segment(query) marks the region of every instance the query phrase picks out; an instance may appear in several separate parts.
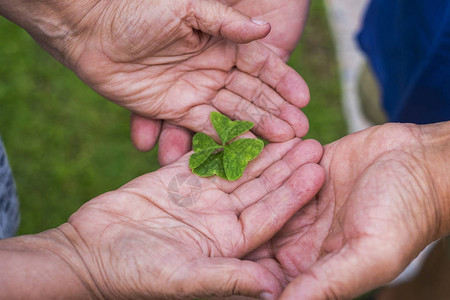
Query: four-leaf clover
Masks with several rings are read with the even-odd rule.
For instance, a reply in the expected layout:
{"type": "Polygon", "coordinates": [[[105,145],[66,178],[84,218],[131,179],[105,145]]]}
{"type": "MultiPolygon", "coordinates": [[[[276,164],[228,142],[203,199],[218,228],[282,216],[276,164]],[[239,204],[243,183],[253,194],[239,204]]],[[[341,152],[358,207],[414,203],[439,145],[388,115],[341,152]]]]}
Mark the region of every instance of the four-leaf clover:
{"type": "Polygon", "coordinates": [[[189,162],[190,167],[193,173],[203,177],[209,177],[214,175],[218,175],[222,178],[232,181],[239,179],[242,175],[249,161],[257,157],[264,147],[263,141],[256,139],[251,139],[247,138],[231,141],[249,130],[255,125],[251,122],[245,121],[232,121],[225,116],[217,112],[212,112],[210,117],[213,125],[218,134],[222,142],[222,145],[217,144],[212,138],[203,133],[196,133],[193,138],[193,148],[194,152],[191,156],[189,162]]]}

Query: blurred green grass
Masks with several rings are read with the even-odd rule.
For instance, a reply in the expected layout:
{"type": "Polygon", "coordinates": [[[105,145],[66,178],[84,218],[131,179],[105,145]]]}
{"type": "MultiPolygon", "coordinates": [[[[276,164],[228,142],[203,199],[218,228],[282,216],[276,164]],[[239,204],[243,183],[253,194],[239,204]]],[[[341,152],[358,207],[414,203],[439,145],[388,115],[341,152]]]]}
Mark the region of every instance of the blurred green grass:
{"type": "Polygon", "coordinates": [[[309,120],[310,125],[310,129],[306,138],[311,138],[316,139],[323,144],[332,142],[347,134],[347,129],[344,116],[341,107],[341,89],[340,85],[338,64],[336,58],[334,44],[329,26],[323,0],[318,1],[311,1],[311,6],[308,21],[300,43],[288,63],[291,66],[303,77],[310,88],[311,100],[307,107],[303,109],[309,120]]]}
{"type": "MultiPolygon", "coordinates": [[[[119,187],[128,181],[140,175],[157,169],[156,151],[141,154],[133,148],[129,139],[128,112],[106,101],[89,89],[70,71],[61,66],[47,54],[20,28],[0,17],[0,104],[0,129],[14,173],[21,203],[22,222],[18,234],[36,233],[60,225],[86,201],[100,194],[119,187]]],[[[313,1],[309,21],[300,45],[289,62],[306,80],[311,89],[311,104],[304,110],[310,121],[310,131],[307,137],[316,139],[325,144],[345,135],[346,129],[340,106],[340,91],[337,66],[331,37],[322,1],[313,1]]]]}

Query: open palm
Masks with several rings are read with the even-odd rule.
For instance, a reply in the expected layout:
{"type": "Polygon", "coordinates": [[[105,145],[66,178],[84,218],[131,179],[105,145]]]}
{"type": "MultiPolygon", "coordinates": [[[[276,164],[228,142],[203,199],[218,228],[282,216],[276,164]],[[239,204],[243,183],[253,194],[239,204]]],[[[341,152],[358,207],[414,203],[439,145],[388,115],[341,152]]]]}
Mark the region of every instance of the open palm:
{"type": "Polygon", "coordinates": [[[295,139],[284,143],[268,145],[257,159],[251,163],[241,179],[231,182],[217,178],[201,178],[191,173],[188,167],[188,155],[164,168],[136,179],[117,190],[100,196],[86,204],[70,218],[69,223],[60,227],[72,241],[91,275],[99,292],[106,298],[147,298],[242,294],[256,296],[263,292],[276,294],[282,291],[278,281],[267,269],[253,262],[238,259],[272,237],[295,212],[312,198],[323,182],[323,171],[317,164],[322,151],[318,142],[295,139]]]}
{"type": "Polygon", "coordinates": [[[325,170],[327,179],[316,199],[300,210],[272,240],[250,255],[248,259],[256,260],[271,270],[284,285],[294,280],[284,293],[282,299],[348,299],[395,278],[418,253],[430,242],[429,222],[435,219],[431,198],[436,194],[428,187],[429,178],[423,167],[424,162],[418,138],[417,128],[409,125],[397,125],[390,124],[353,134],[326,146],[321,164],[325,170]]]}
{"type": "MultiPolygon", "coordinates": [[[[260,1],[256,4],[254,0],[230,0],[222,2],[256,19],[268,21],[271,26],[271,30],[269,34],[259,42],[271,50],[284,61],[287,61],[298,42],[302,33],[307,13],[309,1],[288,0],[276,1],[260,1]]],[[[159,138],[159,152],[158,156],[161,164],[165,165],[177,159],[186,152],[190,150],[190,145],[191,133],[182,127],[175,126],[165,123],[162,126],[160,121],[141,117],[137,115],[132,115],[132,139],[138,149],[145,151],[151,149],[159,138]]],[[[223,59],[226,48],[224,43],[211,52],[211,58],[217,62],[223,59]]],[[[271,91],[263,95],[262,105],[271,107],[274,99],[279,97],[271,91]]],[[[248,106],[240,109],[245,109],[241,117],[249,120],[255,120],[255,115],[260,113],[248,106]]],[[[308,89],[303,85],[299,95],[303,99],[295,104],[301,107],[305,106],[309,99],[308,89]]],[[[243,82],[237,89],[244,91],[249,88],[243,82]]],[[[293,89],[292,92],[300,90],[293,85],[289,84],[289,88],[293,89]]],[[[268,131],[261,133],[268,135],[272,135],[272,131],[268,131]]],[[[272,106],[271,113],[279,109],[272,106]]],[[[296,133],[302,135],[301,130],[297,129],[296,133]]],[[[301,121],[304,116],[298,115],[301,121]]],[[[288,100],[293,99],[288,96],[288,100]]],[[[252,98],[251,94],[247,94],[252,98]]],[[[283,97],[287,96],[283,93],[283,97]]]]}
{"type": "Polygon", "coordinates": [[[285,141],[296,136],[303,136],[308,130],[308,121],[297,107],[304,107],[309,100],[306,84],[296,72],[285,64],[276,54],[259,42],[247,43],[267,35],[271,29],[269,24],[256,25],[250,18],[218,1],[213,0],[173,1],[148,1],[128,0],[124,1],[100,1],[89,13],[78,26],[89,29],[85,34],[81,34],[71,50],[73,58],[72,66],[78,75],[95,90],[104,96],[140,116],[149,119],[162,119],[191,130],[214,134],[209,118],[210,111],[217,110],[235,119],[243,119],[255,122],[254,133],[275,142],[285,141]]]}

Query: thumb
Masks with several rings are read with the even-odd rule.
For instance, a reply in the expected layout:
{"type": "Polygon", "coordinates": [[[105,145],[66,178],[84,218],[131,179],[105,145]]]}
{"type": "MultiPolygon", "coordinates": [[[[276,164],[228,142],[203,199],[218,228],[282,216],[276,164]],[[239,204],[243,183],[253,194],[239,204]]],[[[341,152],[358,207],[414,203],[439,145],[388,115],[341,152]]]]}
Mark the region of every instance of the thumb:
{"type": "MultiPolygon", "coordinates": [[[[376,254],[374,250],[359,251],[362,241],[358,240],[351,244],[347,244],[342,248],[325,256],[289,284],[281,295],[280,300],[293,300],[306,299],[310,300],[329,299],[350,299],[355,297],[382,285],[387,283],[395,278],[405,266],[405,261],[399,258],[389,249],[384,249],[376,254]]],[[[371,245],[373,241],[365,241],[371,245]]],[[[388,244],[383,248],[389,248],[388,244]]]]}
{"type": "Polygon", "coordinates": [[[237,10],[217,0],[193,0],[188,2],[190,6],[187,10],[188,14],[186,21],[187,25],[191,27],[214,36],[220,36],[238,43],[247,43],[267,36],[270,31],[271,27],[269,23],[265,21],[253,19],[237,10]]]}
{"type": "Polygon", "coordinates": [[[188,266],[188,272],[192,273],[194,269],[196,274],[191,274],[195,282],[189,285],[186,291],[188,295],[195,295],[198,297],[213,295],[223,297],[238,295],[263,299],[275,299],[275,296],[281,294],[281,284],[271,272],[265,267],[254,262],[236,259],[236,258],[201,258],[193,262],[196,266],[188,266]],[[204,295],[198,295],[197,285],[200,285],[204,295]],[[195,289],[189,292],[189,288],[195,289]]]}
{"type": "Polygon", "coordinates": [[[161,166],[166,166],[177,160],[192,149],[192,132],[187,129],[186,128],[171,124],[165,121],[163,123],[159,140],[158,155],[158,160],[161,166]]]}
{"type": "Polygon", "coordinates": [[[132,112],[130,119],[130,134],[132,142],[136,149],[144,152],[149,151],[154,148],[158,140],[160,134],[161,126],[161,120],[151,119],[146,118],[136,114],[132,112]]]}

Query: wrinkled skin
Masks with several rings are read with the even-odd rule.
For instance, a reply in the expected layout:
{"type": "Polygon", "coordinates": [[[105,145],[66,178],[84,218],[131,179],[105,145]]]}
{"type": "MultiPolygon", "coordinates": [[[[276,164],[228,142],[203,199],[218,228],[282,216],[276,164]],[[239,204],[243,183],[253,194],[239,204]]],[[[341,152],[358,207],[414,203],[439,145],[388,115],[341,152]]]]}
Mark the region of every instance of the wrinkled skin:
{"type": "MultiPolygon", "coordinates": [[[[322,155],[322,147],[316,141],[295,139],[284,143],[267,145],[260,156],[250,163],[242,178],[233,183],[216,177],[202,178],[190,175],[199,181],[191,186],[202,187],[194,202],[183,206],[176,205],[169,198],[169,192],[174,191],[170,184],[174,177],[181,174],[190,174],[187,155],[171,165],[133,180],[118,190],[104,194],[87,203],[71,217],[68,224],[62,225],[60,229],[75,247],[88,270],[78,269],[80,274],[90,274],[91,278],[81,278],[94,294],[110,298],[179,298],[239,294],[257,297],[264,292],[274,295],[281,293],[281,285],[275,276],[265,267],[253,262],[239,259],[272,237],[295,212],[303,206],[316,194],[324,180],[323,170],[317,163],[322,155]]],[[[192,189],[180,190],[181,195],[192,195],[192,189]]],[[[78,266],[72,267],[76,271],[78,266]]]]}
{"type": "Polygon", "coordinates": [[[417,125],[387,124],[350,135],[326,146],[321,164],[326,173],[326,181],[316,199],[300,210],[271,241],[255,251],[247,257],[270,269],[284,286],[292,281],[280,299],[347,299],[386,283],[395,278],[407,265],[428,243],[437,238],[435,222],[439,223],[439,209],[436,190],[427,166],[427,159],[417,125]]]}
{"type": "Polygon", "coordinates": [[[287,61],[297,45],[299,41],[304,28],[309,7],[309,0],[286,0],[274,1],[266,0],[258,1],[257,6],[253,0],[227,0],[226,3],[248,15],[258,19],[268,21],[271,25],[271,32],[264,38],[260,42],[277,54],[283,61],[287,61]]]}
{"type": "MultiPolygon", "coordinates": [[[[279,57],[286,62],[297,44],[303,30],[309,3],[309,0],[293,0],[271,1],[270,0],[258,1],[257,6],[254,1],[246,0],[229,0],[223,2],[256,19],[268,21],[271,26],[271,31],[267,36],[258,42],[270,49],[279,57]]],[[[161,127],[161,121],[141,117],[137,115],[132,115],[131,122],[132,132],[132,139],[137,148],[143,151],[148,151],[154,146],[159,138],[159,151],[158,155],[160,163],[164,165],[171,163],[191,149],[191,132],[182,127],[169,124],[165,122],[161,127]]],[[[221,46],[210,55],[215,59],[221,60],[226,47],[221,46]]],[[[309,98],[308,91],[305,86],[301,92],[305,100],[297,103],[300,107],[304,106],[309,98]]],[[[241,87],[245,87],[245,83],[242,83],[241,87]]],[[[253,120],[253,115],[251,118],[246,120],[253,120]]]]}
{"type": "MultiPolygon", "coordinates": [[[[144,119],[161,119],[193,131],[201,131],[211,135],[215,134],[208,117],[211,111],[219,111],[234,119],[243,119],[255,122],[254,133],[273,142],[280,142],[305,135],[308,129],[308,120],[298,108],[306,105],[310,99],[308,89],[302,78],[270,49],[256,40],[264,37],[270,32],[270,24],[256,25],[249,17],[219,1],[213,0],[167,1],[157,0],[149,1],[133,0],[111,1],[83,1],[84,11],[73,13],[76,17],[71,22],[70,39],[62,46],[50,39],[40,43],[47,49],[59,48],[61,53],[53,54],[75,71],[79,77],[98,93],[133,112],[132,137],[137,147],[142,150],[150,149],[155,144],[161,125],[159,121],[148,121],[144,119]],[[148,134],[152,139],[141,139],[148,134]]],[[[182,147],[185,154],[189,145],[184,138],[182,147]]]]}

